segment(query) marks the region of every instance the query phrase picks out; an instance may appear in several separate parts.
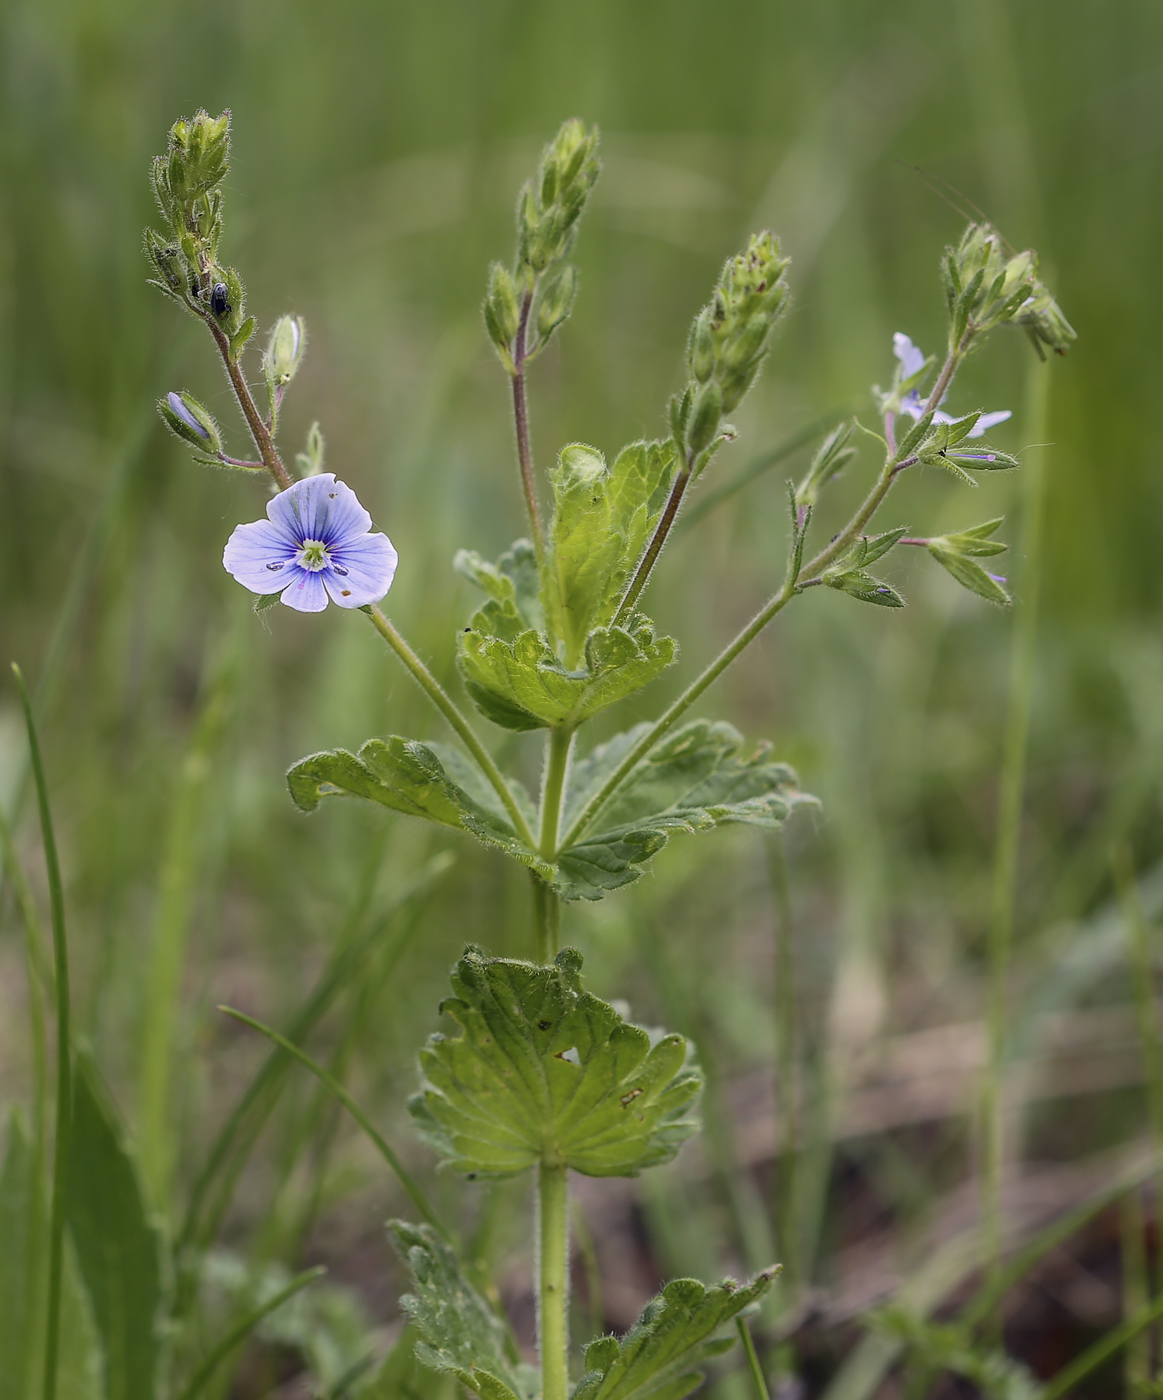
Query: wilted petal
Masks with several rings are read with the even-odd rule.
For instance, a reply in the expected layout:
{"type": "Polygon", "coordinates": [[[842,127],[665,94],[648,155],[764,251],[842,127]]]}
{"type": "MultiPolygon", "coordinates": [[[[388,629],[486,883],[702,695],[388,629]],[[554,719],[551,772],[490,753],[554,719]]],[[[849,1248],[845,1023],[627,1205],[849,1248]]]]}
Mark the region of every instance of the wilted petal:
{"type": "Polygon", "coordinates": [[[293,609],[304,612],[321,612],[327,607],[328,599],[321,573],[303,570],[296,567],[297,578],[282,593],[281,601],[293,609]]]}
{"type": "MultiPolygon", "coordinates": [[[[901,410],[918,422],[924,415],[922,402],[916,391],[911,391],[903,397],[901,404],[901,410]]],[[[939,420],[935,414],[935,422],[939,420]]]]}
{"type": "Polygon", "coordinates": [[[1012,417],[1012,411],[1005,410],[982,414],[968,434],[969,438],[979,438],[991,427],[1012,417]]]}
{"type": "Polygon", "coordinates": [[[353,608],[365,606],[382,598],[390,588],[399,556],[387,536],[381,533],[363,535],[329,551],[332,567],[322,573],[328,594],[339,606],[353,608]]]}
{"type": "Polygon", "coordinates": [[[911,340],[908,336],[898,332],[893,335],[893,353],[902,366],[901,375],[902,380],[907,379],[919,372],[923,366],[926,358],[923,352],[911,340]]]}
{"type": "Polygon", "coordinates": [[[331,472],[304,479],[276,496],[267,505],[267,515],[275,524],[293,533],[300,541],[308,539],[334,544],[365,533],[370,529],[372,520],[350,487],[336,480],[331,472]]]}
{"type": "Polygon", "coordinates": [[[288,569],[292,568],[297,543],[275,524],[268,520],[238,525],[226,544],[223,555],[223,566],[236,580],[251,591],[264,595],[278,592],[286,583],[288,569]]]}

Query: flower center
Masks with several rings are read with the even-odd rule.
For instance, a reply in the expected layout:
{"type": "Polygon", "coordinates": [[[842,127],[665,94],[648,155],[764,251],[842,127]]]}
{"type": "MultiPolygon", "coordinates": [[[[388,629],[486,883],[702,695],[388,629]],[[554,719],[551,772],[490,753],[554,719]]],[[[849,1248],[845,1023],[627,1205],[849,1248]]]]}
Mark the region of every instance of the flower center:
{"type": "Polygon", "coordinates": [[[331,564],[327,545],[324,541],[307,539],[303,541],[296,557],[296,563],[302,568],[311,572],[318,572],[326,568],[331,564]]]}

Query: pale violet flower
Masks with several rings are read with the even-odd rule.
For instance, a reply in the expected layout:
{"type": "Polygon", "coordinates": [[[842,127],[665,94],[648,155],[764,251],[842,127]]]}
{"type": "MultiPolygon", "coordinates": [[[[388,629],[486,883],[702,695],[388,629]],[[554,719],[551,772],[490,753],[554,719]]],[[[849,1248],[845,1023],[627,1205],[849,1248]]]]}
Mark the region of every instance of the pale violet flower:
{"type": "Polygon", "coordinates": [[[281,594],[282,603],[302,612],[322,612],[330,599],[343,608],[359,608],[382,599],[392,585],[398,554],[385,534],[371,532],[371,518],[350,488],[327,472],[301,480],[272,498],[266,507],[267,519],[237,526],[224,548],[223,566],[241,585],[260,595],[281,594]]]}
{"type": "MultiPolygon", "coordinates": [[[[893,352],[901,366],[900,378],[903,382],[918,373],[925,364],[925,355],[905,334],[897,332],[893,337],[893,352]]],[[[981,414],[966,436],[971,439],[981,437],[991,427],[1010,418],[1013,413],[1008,410],[981,414]]],[[[923,416],[924,401],[914,388],[902,397],[901,410],[918,422],[923,416]]],[[[957,421],[954,417],[938,409],[932,417],[935,424],[945,424],[957,421]]]]}

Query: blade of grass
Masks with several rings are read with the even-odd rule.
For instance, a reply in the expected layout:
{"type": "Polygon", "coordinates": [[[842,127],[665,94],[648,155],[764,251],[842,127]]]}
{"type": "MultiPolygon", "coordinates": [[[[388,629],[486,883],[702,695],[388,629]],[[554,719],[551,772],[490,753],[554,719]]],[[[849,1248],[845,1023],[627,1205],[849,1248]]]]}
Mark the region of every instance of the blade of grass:
{"type": "Polygon", "coordinates": [[[322,1066],[299,1047],[272,1028],[236,1009],[220,1005],[219,1010],[262,1034],[305,1067],[323,1083],[354,1119],[391,1169],[417,1209],[445,1240],[451,1243],[451,1236],[430,1205],[421,1189],[414,1181],[390,1146],[339,1082],[322,1066]]]}
{"type": "MultiPolygon", "coordinates": [[[[278,1048],[266,1060],[217,1135],[193,1189],[176,1248],[180,1256],[185,1250],[202,1248],[213,1238],[245,1156],[273,1107],[279,1080],[289,1061],[278,1048]],[[204,1210],[211,1187],[230,1162],[230,1180],[208,1210],[204,1210]]],[[[413,882],[402,890],[387,911],[354,940],[350,931],[363,919],[365,898],[361,892],[347,921],[347,936],[340,935],[337,948],[315,987],[292,1018],[288,1030],[289,1039],[296,1041],[306,1036],[323,1016],[396,915],[413,900],[424,894],[454,863],[450,853],[442,853],[428,862],[413,882]]]]}
{"type": "Polygon", "coordinates": [[[197,890],[205,798],[213,767],[213,756],[232,708],[237,675],[236,663],[238,632],[237,625],[226,655],[209,684],[182,767],[171,805],[171,816],[159,881],[158,904],[153,927],[146,980],[140,1061],[138,1129],[142,1170],[156,1204],[164,1206],[169,1197],[176,1144],[172,1136],[171,1108],[175,1042],[181,1022],[180,997],[188,936],[197,890]]]}
{"type": "Polygon", "coordinates": [[[72,1111],[72,1076],[69,971],[62,882],[40,746],[28,692],[19,666],[11,666],[18,686],[26,726],[32,772],[36,790],[49,888],[54,955],[57,1034],[57,1073],[56,1114],[49,1239],[49,1272],[43,1389],[44,1400],[56,1400],[66,1204],[67,1171],[72,1111]]]}
{"type": "Polygon", "coordinates": [[[1070,1393],[1080,1381],[1114,1355],[1133,1338],[1163,1315],[1163,1294],[1120,1327],[1110,1331],[1074,1361],[1058,1372],[1046,1385],[1039,1400],[1055,1400],[1070,1393]]]}
{"type": "Polygon", "coordinates": [[[217,1368],[260,1322],[296,1294],[328,1271],[322,1266],[317,1266],[296,1276],[281,1290],[264,1304],[248,1313],[220,1340],[198,1368],[179,1396],[179,1400],[194,1400],[202,1392],[217,1368]]]}

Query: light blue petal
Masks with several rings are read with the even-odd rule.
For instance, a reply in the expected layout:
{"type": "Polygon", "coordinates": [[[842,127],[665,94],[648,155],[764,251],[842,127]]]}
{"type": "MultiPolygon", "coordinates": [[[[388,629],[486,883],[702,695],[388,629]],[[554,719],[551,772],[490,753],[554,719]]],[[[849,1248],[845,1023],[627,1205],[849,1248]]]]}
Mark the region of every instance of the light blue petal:
{"type": "Polygon", "coordinates": [[[976,438],[980,437],[991,427],[1012,417],[1012,411],[1007,410],[982,414],[968,434],[968,438],[976,438]]]}
{"type": "Polygon", "coordinates": [[[917,422],[923,417],[923,405],[916,391],[911,391],[902,399],[901,410],[917,422]]]}
{"type": "Polygon", "coordinates": [[[354,492],[331,473],[325,473],[297,482],[268,502],[267,513],[270,520],[293,535],[300,542],[307,539],[318,540],[332,546],[367,533],[372,523],[370,515],[360,504],[354,492]]]}
{"type": "Polygon", "coordinates": [[[382,598],[390,588],[397,565],[398,555],[387,536],[381,533],[364,534],[330,553],[333,567],[322,572],[325,586],[332,599],[341,607],[354,608],[365,606],[382,598]]]}
{"type": "Polygon", "coordinates": [[[243,586],[259,594],[268,594],[278,591],[287,578],[286,569],[292,567],[296,546],[277,525],[267,520],[237,526],[224,547],[223,567],[243,586]]]}
{"type": "Polygon", "coordinates": [[[926,356],[911,340],[908,336],[898,332],[893,335],[893,353],[902,366],[901,379],[908,379],[923,367],[926,356]]]}
{"type": "Polygon", "coordinates": [[[328,599],[322,580],[321,573],[303,570],[296,567],[297,578],[282,592],[281,602],[295,610],[303,612],[321,612],[327,607],[328,599]]]}

